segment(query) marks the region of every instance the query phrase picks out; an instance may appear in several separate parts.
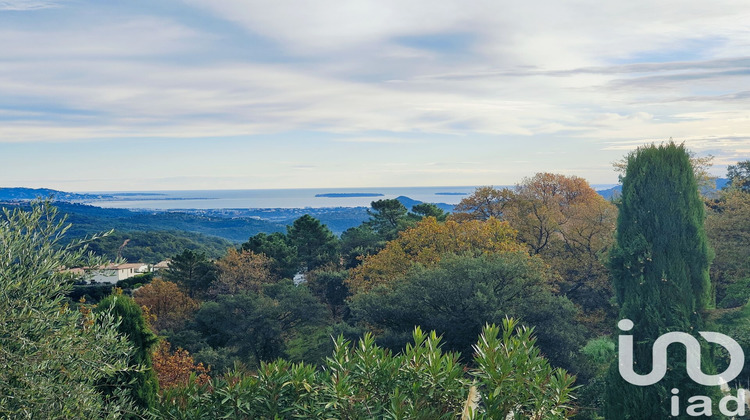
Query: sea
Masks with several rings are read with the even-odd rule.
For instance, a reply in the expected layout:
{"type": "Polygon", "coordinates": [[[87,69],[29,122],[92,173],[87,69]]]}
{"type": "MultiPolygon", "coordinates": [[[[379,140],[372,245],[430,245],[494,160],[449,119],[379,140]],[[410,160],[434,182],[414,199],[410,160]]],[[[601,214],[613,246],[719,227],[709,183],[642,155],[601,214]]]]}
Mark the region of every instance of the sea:
{"type": "MultiPolygon", "coordinates": [[[[102,196],[103,198],[78,201],[82,203],[108,208],[147,209],[162,210],[197,209],[295,208],[358,207],[369,207],[371,202],[380,199],[391,199],[403,196],[422,202],[456,204],[476,190],[477,186],[447,186],[445,187],[392,187],[340,188],[284,189],[202,190],[150,191],[108,191],[83,193],[102,196]]],[[[597,189],[608,186],[593,186],[597,189]]],[[[500,189],[505,186],[495,186],[500,189]]]]}

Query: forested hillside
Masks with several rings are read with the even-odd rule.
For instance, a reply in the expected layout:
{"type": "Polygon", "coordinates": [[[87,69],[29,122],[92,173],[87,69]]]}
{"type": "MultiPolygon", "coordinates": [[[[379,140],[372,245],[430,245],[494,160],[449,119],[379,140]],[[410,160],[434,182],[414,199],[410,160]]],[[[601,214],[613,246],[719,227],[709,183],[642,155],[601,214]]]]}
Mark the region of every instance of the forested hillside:
{"type": "Polygon", "coordinates": [[[140,262],[154,264],[172,257],[185,250],[201,251],[211,258],[218,258],[226,254],[227,250],[235,245],[231,242],[221,238],[183,231],[135,231],[125,232],[115,231],[105,237],[95,240],[89,244],[89,249],[111,260],[121,257],[129,262],[140,262]]]}
{"type": "MultiPolygon", "coordinates": [[[[14,415],[29,407],[46,419],[49,409],[43,401],[73,381],[81,392],[57,402],[68,410],[82,403],[93,416],[106,410],[156,418],[206,418],[220,414],[232,418],[487,418],[591,419],[666,418],[671,385],[719,399],[718,391],[698,386],[688,387],[682,363],[670,354],[670,387],[643,388],[624,383],[619,373],[615,343],[619,318],[631,319],[644,343],[635,354],[640,364],[648,364],[654,340],[665,331],[721,331],[750,349],[750,273],[746,252],[750,247],[750,161],[730,166],[731,182],[713,200],[699,196],[697,169],[684,147],[670,144],[640,148],[628,155],[621,200],[609,202],[578,177],[543,172],[522,180],[513,188],[479,187],[449,213],[433,204],[419,203],[408,208],[399,199],[374,200],[363,221],[337,236],[324,222],[306,213],[284,227],[250,233],[236,245],[196,234],[143,231],[121,232],[118,223],[139,226],[126,210],[114,210],[101,217],[89,206],[64,205],[60,211],[76,210],[70,221],[85,223],[76,233],[99,227],[118,227],[116,232],[89,245],[100,254],[153,261],[169,256],[169,269],[112,287],[78,286],[73,299],[61,300],[71,285],[60,269],[102,263],[85,259],[78,244],[56,240],[60,228],[51,205],[15,206],[1,225],[0,293],[14,297],[0,311],[15,327],[0,331],[0,362],[24,361],[0,376],[0,414],[14,415]],[[96,341],[99,348],[48,372],[32,363],[38,351],[15,345],[20,333],[35,331],[39,351],[46,355],[78,353],[96,341]],[[118,392],[100,394],[100,384],[118,392]],[[115,325],[110,312],[123,321],[115,325]]],[[[183,224],[232,222],[231,217],[140,215],[183,224]]],[[[722,372],[729,362],[726,352],[705,353],[702,366],[722,372]]],[[[726,385],[732,393],[750,379],[747,368],[726,385]]]]}
{"type": "MultiPolygon", "coordinates": [[[[133,211],[122,209],[103,208],[87,205],[55,201],[54,205],[59,209],[60,213],[68,215],[68,220],[73,226],[68,232],[68,238],[78,238],[97,233],[108,231],[114,228],[121,232],[140,231],[181,231],[197,233],[219,237],[234,242],[240,242],[260,232],[269,232],[282,231],[284,227],[282,224],[251,218],[230,218],[205,216],[181,212],[133,211]]],[[[22,203],[2,203],[4,207],[17,207],[28,208],[28,202],[22,203]]]]}

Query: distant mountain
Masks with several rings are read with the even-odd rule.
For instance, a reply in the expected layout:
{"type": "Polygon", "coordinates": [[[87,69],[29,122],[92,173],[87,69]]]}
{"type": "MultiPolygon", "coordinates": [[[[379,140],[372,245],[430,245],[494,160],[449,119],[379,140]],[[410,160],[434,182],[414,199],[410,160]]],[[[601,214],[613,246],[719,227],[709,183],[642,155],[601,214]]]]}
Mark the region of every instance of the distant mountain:
{"type": "Polygon", "coordinates": [[[32,188],[16,187],[0,187],[0,200],[10,200],[25,201],[37,199],[50,199],[54,201],[76,201],[83,200],[104,199],[112,197],[105,194],[82,194],[66,192],[45,188],[40,188],[36,189],[32,188]]]}
{"type": "Polygon", "coordinates": [[[730,180],[726,178],[718,178],[716,181],[716,189],[719,190],[724,189],[729,184],[730,180]]]}
{"type": "Polygon", "coordinates": [[[608,200],[612,200],[618,198],[619,198],[622,192],[622,185],[618,185],[611,188],[603,190],[597,190],[597,194],[598,193],[603,197],[608,200]]]}
{"type": "MultiPolygon", "coordinates": [[[[421,201],[415,200],[405,196],[400,196],[396,198],[396,199],[409,210],[411,210],[413,206],[418,205],[424,203],[421,201]]],[[[455,206],[450,204],[442,203],[431,203],[436,205],[436,206],[444,211],[448,212],[452,212],[455,206]]]]}

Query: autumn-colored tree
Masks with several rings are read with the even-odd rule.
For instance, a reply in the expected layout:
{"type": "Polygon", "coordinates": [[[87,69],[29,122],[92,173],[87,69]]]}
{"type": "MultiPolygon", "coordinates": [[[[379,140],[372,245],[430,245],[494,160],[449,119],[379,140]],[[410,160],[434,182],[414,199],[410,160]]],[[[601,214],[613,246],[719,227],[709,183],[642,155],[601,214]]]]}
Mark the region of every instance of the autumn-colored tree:
{"type": "Polygon", "coordinates": [[[616,315],[610,301],[612,292],[605,263],[607,254],[614,242],[614,235],[617,213],[616,207],[601,196],[582,178],[557,174],[541,173],[525,180],[517,186],[518,205],[508,215],[510,225],[518,229],[522,240],[530,245],[531,251],[543,257],[560,275],[559,285],[560,293],[568,297],[582,308],[582,319],[590,328],[599,329],[604,328],[605,318],[616,315]]]}
{"type": "Polygon", "coordinates": [[[610,302],[613,294],[606,265],[607,256],[614,243],[614,233],[617,215],[617,209],[613,204],[599,197],[591,200],[587,204],[577,206],[561,230],[559,235],[540,256],[560,274],[558,286],[560,293],[568,297],[582,309],[581,319],[588,327],[605,334],[608,324],[607,319],[611,319],[615,314],[615,309],[610,302]]]}
{"type": "Polygon", "coordinates": [[[712,205],[705,223],[706,232],[710,243],[714,249],[716,256],[710,269],[711,278],[716,288],[716,300],[720,303],[724,300],[728,287],[738,281],[750,277],[750,194],[743,192],[739,189],[732,189],[723,193],[720,199],[712,205]]]}
{"type": "Polygon", "coordinates": [[[739,190],[745,193],[750,193],[750,160],[744,160],[746,161],[741,161],[734,165],[729,165],[727,169],[727,176],[730,181],[729,183],[731,187],[739,190]]]}
{"type": "Polygon", "coordinates": [[[429,267],[435,265],[447,254],[467,254],[480,255],[485,253],[504,252],[523,250],[524,246],[515,240],[516,232],[505,222],[492,218],[485,221],[473,220],[464,222],[448,221],[440,224],[434,217],[426,217],[415,226],[400,233],[398,238],[389,242],[384,249],[377,254],[367,257],[362,264],[351,271],[347,284],[350,290],[355,293],[371,289],[374,285],[390,283],[406,273],[415,262],[429,267]]]}
{"type": "Polygon", "coordinates": [[[346,268],[353,268],[359,265],[366,256],[375,254],[384,248],[387,242],[396,238],[400,232],[414,226],[417,222],[427,217],[433,217],[440,222],[444,222],[449,215],[434,203],[420,203],[412,206],[411,211],[407,211],[405,206],[397,199],[385,199],[371,202],[371,209],[366,210],[370,218],[359,226],[350,228],[343,232],[341,236],[341,255],[346,268]]]}
{"type": "Polygon", "coordinates": [[[156,373],[158,379],[160,392],[177,387],[189,385],[192,374],[197,384],[202,384],[207,383],[210,379],[209,373],[211,368],[204,366],[202,362],[196,364],[193,358],[188,351],[179,348],[173,352],[171,350],[171,345],[167,340],[162,340],[152,354],[153,368],[156,373]]]}
{"type": "Polygon", "coordinates": [[[263,284],[273,283],[279,280],[270,272],[274,261],[262,254],[257,254],[251,251],[238,251],[234,249],[229,249],[226,256],[216,262],[219,272],[218,278],[212,285],[209,290],[209,294],[214,296],[224,294],[233,294],[245,291],[249,291],[258,292],[263,284]]]}
{"type": "Polygon", "coordinates": [[[530,247],[532,254],[539,254],[556,239],[571,240],[581,240],[575,236],[587,235],[600,227],[594,225],[599,223],[611,232],[614,225],[613,212],[615,208],[602,197],[582,178],[549,173],[539,173],[532,177],[525,179],[512,190],[507,188],[499,190],[491,187],[480,187],[471,195],[463,199],[456,207],[451,219],[456,220],[486,220],[491,217],[507,221],[518,231],[520,239],[530,247]]]}
{"type": "Polygon", "coordinates": [[[454,211],[450,218],[457,221],[466,220],[486,220],[492,217],[503,220],[505,207],[514,197],[514,192],[506,188],[498,190],[490,186],[478,187],[470,196],[461,200],[459,204],[454,207],[454,211]]]}
{"type": "Polygon", "coordinates": [[[156,278],[149,284],[145,285],[134,292],[134,299],[139,305],[147,307],[149,315],[156,317],[150,322],[152,327],[155,331],[172,330],[181,327],[185,322],[200,306],[199,302],[191,298],[180,290],[178,286],[174,283],[156,278]]]}
{"type": "Polygon", "coordinates": [[[615,315],[610,300],[612,293],[605,264],[606,256],[613,243],[613,236],[617,212],[616,207],[602,197],[582,178],[548,173],[540,173],[530,178],[526,178],[512,190],[508,189],[497,190],[490,187],[479,188],[456,207],[457,212],[450,217],[455,220],[482,219],[492,216],[500,217],[518,231],[518,238],[529,247],[529,252],[540,256],[560,274],[557,282],[559,293],[568,297],[583,309],[582,318],[589,327],[597,328],[602,326],[606,317],[615,315]]]}
{"type": "Polygon", "coordinates": [[[568,225],[571,220],[581,219],[580,213],[584,208],[593,204],[598,205],[607,202],[593,190],[584,179],[575,176],[569,177],[563,175],[547,173],[539,173],[533,177],[524,179],[516,188],[515,195],[511,200],[510,210],[506,212],[505,218],[514,228],[518,229],[520,238],[524,242],[530,246],[532,254],[539,254],[554,240],[556,235],[565,235],[570,229],[575,231],[575,226],[569,229],[568,225]]]}

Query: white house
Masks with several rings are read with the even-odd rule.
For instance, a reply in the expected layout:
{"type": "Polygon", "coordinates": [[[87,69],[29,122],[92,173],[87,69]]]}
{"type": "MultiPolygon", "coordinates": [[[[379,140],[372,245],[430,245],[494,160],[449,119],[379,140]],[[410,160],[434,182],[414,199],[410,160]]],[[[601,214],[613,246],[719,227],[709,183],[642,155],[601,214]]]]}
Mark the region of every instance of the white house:
{"type": "Polygon", "coordinates": [[[114,265],[110,265],[106,267],[94,270],[89,269],[88,271],[94,275],[90,278],[98,283],[109,283],[113,284],[118,282],[118,281],[127,279],[142,273],[148,273],[150,269],[149,265],[144,263],[123,263],[125,264],[114,265]]]}
{"type": "Polygon", "coordinates": [[[161,270],[165,270],[169,268],[169,263],[170,265],[171,261],[172,260],[168,259],[158,263],[152,267],[152,271],[156,272],[157,271],[161,270]]]}

